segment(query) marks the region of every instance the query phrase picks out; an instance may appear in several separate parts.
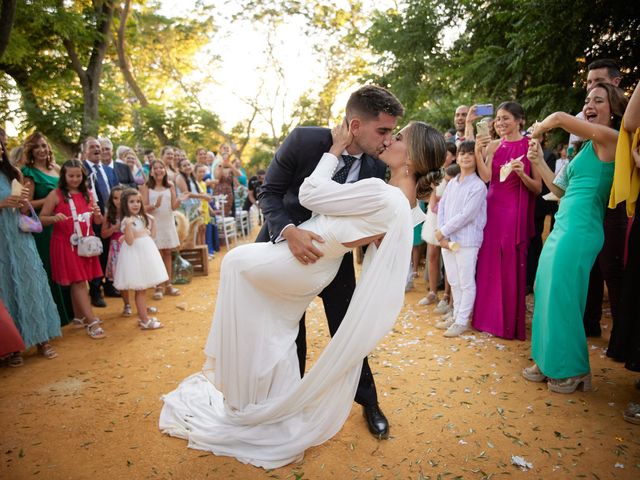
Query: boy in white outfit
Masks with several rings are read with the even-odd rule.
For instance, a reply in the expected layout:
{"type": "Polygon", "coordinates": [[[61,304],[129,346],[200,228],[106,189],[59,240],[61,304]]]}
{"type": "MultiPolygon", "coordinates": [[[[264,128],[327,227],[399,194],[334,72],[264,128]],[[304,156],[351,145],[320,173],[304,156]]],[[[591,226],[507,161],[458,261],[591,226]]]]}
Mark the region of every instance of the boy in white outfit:
{"type": "Polygon", "coordinates": [[[486,221],[486,200],[487,190],[486,186],[476,173],[475,141],[463,141],[459,147],[457,161],[462,172],[448,183],[438,207],[438,228],[435,234],[441,246],[445,269],[451,288],[454,306],[452,315],[436,324],[436,328],[445,329],[444,337],[456,337],[468,330],[476,293],[475,277],[477,257],[483,238],[483,231],[486,221]]]}

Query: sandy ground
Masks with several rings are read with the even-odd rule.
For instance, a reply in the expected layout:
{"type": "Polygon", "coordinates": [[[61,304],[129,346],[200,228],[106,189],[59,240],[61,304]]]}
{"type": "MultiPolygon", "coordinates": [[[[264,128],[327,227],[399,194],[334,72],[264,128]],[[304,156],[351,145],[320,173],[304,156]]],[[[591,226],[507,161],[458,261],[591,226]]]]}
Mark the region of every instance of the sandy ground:
{"type": "MultiPolygon", "coordinates": [[[[640,479],[640,427],[624,422],[620,414],[626,403],[638,395],[633,388],[634,375],[604,356],[608,326],[602,339],[588,340],[595,391],[565,395],[550,393],[545,385],[526,382],[519,373],[529,362],[529,342],[507,341],[476,332],[457,339],[446,339],[434,327],[433,307],[416,307],[426,287],[420,279],[409,294],[395,327],[370,356],[382,407],[391,423],[391,438],[380,442],[369,434],[357,404],[343,428],[331,441],[307,451],[302,462],[269,472],[242,464],[233,459],[187,449],[184,441],[162,435],[157,429],[162,394],[173,389],[183,378],[199,369],[203,360],[201,350],[210,326],[222,254],[210,262],[209,277],[196,277],[190,285],[183,286],[183,296],[154,302],[166,327],[160,331],[141,332],[132,318],[120,317],[121,300],[110,298],[108,308],[99,311],[109,337],[101,341],[90,340],[82,330],[64,329],[64,337],[53,342],[60,357],[50,361],[29,353],[21,369],[0,368],[0,479],[137,479],[154,478],[193,479],[205,478],[268,479],[426,479],[535,478],[640,479]],[[512,464],[512,456],[520,456],[533,467],[525,473],[512,464]]],[[[311,364],[328,339],[321,304],[314,302],[308,312],[311,364]]]]}

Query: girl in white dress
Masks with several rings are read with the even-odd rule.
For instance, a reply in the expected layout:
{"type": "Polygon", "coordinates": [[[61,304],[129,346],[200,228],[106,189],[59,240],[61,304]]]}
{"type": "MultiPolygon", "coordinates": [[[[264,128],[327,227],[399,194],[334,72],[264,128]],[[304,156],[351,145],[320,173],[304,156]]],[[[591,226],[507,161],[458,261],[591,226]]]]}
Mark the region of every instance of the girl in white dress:
{"type": "Polygon", "coordinates": [[[403,303],[406,274],[412,247],[412,225],[424,221],[424,213],[416,205],[416,190],[424,196],[441,177],[440,169],[445,157],[444,137],[425,123],[414,122],[397,134],[380,158],[391,168],[390,185],[375,177],[344,185],[331,180],[338,164],[338,157],[353,138],[344,126],[334,133],[334,143],[299,189],[300,203],[315,213],[313,217],[298,226],[320,235],[324,241],[313,244],[324,254],[314,263],[304,265],[293,256],[286,242],[248,244],[233,249],[224,257],[213,323],[205,348],[206,359],[203,371],[188,378],[174,391],[165,396],[159,424],[163,432],[188,440],[189,447],[235,457],[242,462],[269,469],[279,467],[300,459],[307,448],[323,443],[338,432],[349,415],[360,375],[363,359],[392,327],[403,303]],[[341,326],[310,371],[301,380],[295,342],[301,316],[311,301],[335,276],[345,253],[354,247],[369,243],[358,283],[341,326]]]}
{"type": "Polygon", "coordinates": [[[157,329],[163,326],[155,317],[149,317],[147,313],[146,294],[147,289],[164,282],[169,278],[160,254],[152,238],[156,229],[156,223],[153,217],[145,213],[141,195],[136,189],[126,189],[121,196],[121,229],[123,233],[123,241],[118,256],[114,284],[119,291],[135,290],[135,299],[138,316],[138,322],[141,329],[157,329]]]}
{"type": "MultiPolygon", "coordinates": [[[[180,204],[174,185],[168,178],[167,170],[164,163],[158,159],[151,163],[150,168],[149,178],[146,184],[140,187],[142,197],[145,210],[154,216],[156,223],[156,232],[153,238],[162,258],[169,277],[164,287],[164,294],[176,296],[180,294],[179,290],[173,287],[171,283],[172,273],[172,250],[178,247],[180,243],[177,232],[173,212],[180,204]]],[[[158,300],[163,297],[163,290],[161,286],[157,286],[153,298],[158,300]]]]}

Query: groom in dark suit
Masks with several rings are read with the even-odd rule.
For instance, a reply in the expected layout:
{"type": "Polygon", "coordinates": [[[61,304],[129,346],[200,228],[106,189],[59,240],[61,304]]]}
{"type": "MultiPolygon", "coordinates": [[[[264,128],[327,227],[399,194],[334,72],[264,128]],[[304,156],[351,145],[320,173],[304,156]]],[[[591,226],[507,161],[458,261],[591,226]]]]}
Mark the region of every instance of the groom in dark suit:
{"type": "MultiPolygon", "coordinates": [[[[292,254],[303,264],[313,263],[323,254],[313,245],[312,240],[322,240],[315,233],[296,227],[311,217],[311,212],[300,205],[298,197],[299,188],[305,178],[312,173],[323,154],[329,150],[332,144],[331,132],[328,128],[310,127],[298,127],[291,132],[277,151],[266,173],[259,200],[266,221],[256,241],[287,241],[292,254]]],[[[346,119],[354,138],[352,143],[343,154],[332,180],[342,183],[350,183],[366,178],[376,177],[384,179],[387,166],[376,157],[389,145],[398,117],[405,113],[402,105],[393,94],[381,87],[368,85],[352,93],[346,105],[346,119]]],[[[321,293],[331,336],[336,333],[349,305],[356,284],[352,253],[348,253],[344,257],[336,277],[321,293]]],[[[388,421],[379,407],[374,379],[365,357],[355,401],[363,406],[370,432],[379,438],[387,438],[389,433],[388,421]]],[[[300,321],[299,335],[296,339],[301,375],[305,372],[306,348],[306,333],[304,317],[300,321]]]]}

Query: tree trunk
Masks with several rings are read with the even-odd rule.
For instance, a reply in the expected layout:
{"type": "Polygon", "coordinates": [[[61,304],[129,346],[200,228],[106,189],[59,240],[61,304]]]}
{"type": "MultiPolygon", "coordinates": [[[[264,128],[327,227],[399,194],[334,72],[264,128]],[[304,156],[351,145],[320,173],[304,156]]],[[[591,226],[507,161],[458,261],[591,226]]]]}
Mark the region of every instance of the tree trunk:
{"type": "Polygon", "coordinates": [[[83,119],[81,129],[81,141],[88,136],[94,136],[98,135],[99,119],[99,105],[100,85],[103,63],[109,43],[114,10],[114,1],[103,1],[96,11],[98,37],[94,42],[87,67],[83,67],[72,40],[68,38],[62,40],[71,62],[71,66],[78,76],[82,87],[84,104],[83,109],[83,119]]]}
{"type": "Polygon", "coordinates": [[[16,6],[17,0],[2,0],[2,4],[0,8],[0,58],[1,58],[8,45],[11,31],[16,11],[16,6]]]}
{"type": "MultiPolygon", "coordinates": [[[[148,107],[149,103],[144,93],[137,82],[131,68],[130,62],[126,54],[125,43],[125,33],[126,23],[130,7],[130,0],[126,0],[124,7],[120,13],[120,24],[116,36],[116,47],[119,67],[127,83],[130,87],[142,107],[148,107]]],[[[170,141],[161,125],[150,125],[162,145],[168,145],[170,141]]]]}

